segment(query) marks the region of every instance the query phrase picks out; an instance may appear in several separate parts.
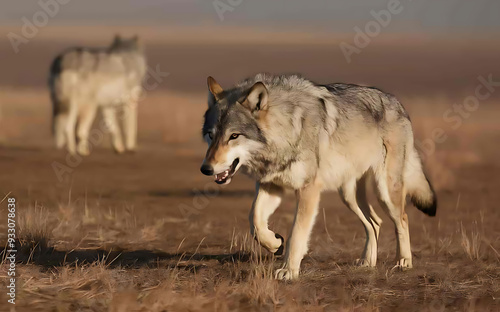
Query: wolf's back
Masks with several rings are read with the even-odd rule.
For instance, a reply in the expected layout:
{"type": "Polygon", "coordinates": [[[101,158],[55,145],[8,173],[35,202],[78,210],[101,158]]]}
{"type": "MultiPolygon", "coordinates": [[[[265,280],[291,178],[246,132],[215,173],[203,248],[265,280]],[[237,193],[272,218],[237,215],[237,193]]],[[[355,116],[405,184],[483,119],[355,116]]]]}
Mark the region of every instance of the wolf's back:
{"type": "Polygon", "coordinates": [[[68,99],[77,95],[83,97],[87,96],[91,98],[92,94],[98,94],[100,89],[107,88],[107,84],[112,84],[116,94],[117,99],[141,84],[146,71],[146,63],[144,55],[141,51],[119,52],[115,52],[104,50],[96,50],[81,48],[75,48],[67,51],[56,57],[51,66],[49,83],[56,114],[61,107],[63,102],[68,102],[68,99]],[[116,89],[116,81],[121,81],[123,87],[120,89],[116,89]]]}
{"type": "Polygon", "coordinates": [[[82,79],[92,76],[105,75],[111,77],[129,77],[131,73],[141,78],[144,76],[146,69],[146,63],[143,51],[125,51],[115,52],[103,49],[72,48],[68,50],[57,57],[53,62],[51,66],[51,75],[59,76],[64,73],[70,71],[76,74],[82,79]]]}

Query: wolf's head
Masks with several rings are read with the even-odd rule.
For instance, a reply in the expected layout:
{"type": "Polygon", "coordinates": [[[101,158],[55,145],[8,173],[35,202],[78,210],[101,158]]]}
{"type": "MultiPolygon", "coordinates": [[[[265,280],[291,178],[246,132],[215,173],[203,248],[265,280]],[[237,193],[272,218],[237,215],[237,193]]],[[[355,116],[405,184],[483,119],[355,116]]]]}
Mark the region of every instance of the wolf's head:
{"type": "Polygon", "coordinates": [[[110,50],[114,52],[133,51],[137,51],[141,50],[142,46],[139,37],[136,35],[128,39],[124,38],[117,34],[114,38],[112,43],[110,46],[110,50]]]}
{"type": "Polygon", "coordinates": [[[201,168],[203,174],[215,177],[215,182],[219,184],[228,184],[233,176],[241,166],[250,166],[261,149],[265,147],[266,141],[261,129],[261,117],[266,113],[268,106],[268,92],[263,82],[257,82],[249,88],[236,88],[225,91],[211,76],[207,80],[209,92],[208,108],[205,114],[205,121],[203,127],[203,137],[209,146],[201,168]]]}

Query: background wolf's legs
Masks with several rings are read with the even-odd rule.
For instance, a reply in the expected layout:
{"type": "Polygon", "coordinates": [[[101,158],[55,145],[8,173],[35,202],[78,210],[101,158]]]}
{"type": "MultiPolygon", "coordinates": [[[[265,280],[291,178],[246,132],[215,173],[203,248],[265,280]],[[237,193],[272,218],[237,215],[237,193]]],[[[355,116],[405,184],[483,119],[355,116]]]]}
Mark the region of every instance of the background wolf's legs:
{"type": "Polygon", "coordinates": [[[107,127],[111,135],[112,143],[114,150],[118,153],[124,153],[124,148],[123,141],[121,133],[119,126],[117,114],[117,110],[115,106],[107,106],[103,108],[103,116],[107,127]]]}
{"type": "Polygon", "coordinates": [[[256,190],[256,195],[249,217],[251,234],[259,241],[259,243],[269,251],[275,253],[282,246],[282,240],[276,237],[275,233],[268,229],[268,220],[281,203],[283,192],[282,188],[279,187],[272,184],[263,184],[257,183],[256,190]]]}
{"type": "Polygon", "coordinates": [[[300,264],[304,256],[307,252],[309,239],[314,223],[315,218],[317,214],[321,190],[322,190],[321,186],[313,183],[298,191],[297,192],[297,198],[298,200],[295,217],[291,234],[288,240],[287,245],[284,264],[282,268],[277,270],[275,276],[276,279],[281,279],[290,280],[298,277],[300,269],[300,264]]]}
{"type": "Polygon", "coordinates": [[[137,141],[137,114],[138,104],[134,101],[130,101],[123,107],[123,111],[124,115],[123,121],[125,140],[125,146],[128,151],[132,151],[135,150],[137,141]]]}
{"type": "Polygon", "coordinates": [[[63,147],[66,142],[65,136],[66,132],[65,128],[67,123],[68,118],[68,114],[66,113],[59,113],[53,117],[54,119],[54,124],[53,126],[56,146],[59,150],[63,147]]]}
{"type": "Polygon", "coordinates": [[[73,155],[77,154],[76,153],[76,140],[75,131],[78,114],[78,108],[77,103],[71,103],[70,108],[70,109],[66,122],[65,127],[65,131],[67,147],[69,153],[73,155]]]}
{"type": "Polygon", "coordinates": [[[88,155],[90,152],[90,148],[88,138],[91,127],[96,115],[97,107],[93,105],[89,105],[81,109],[78,118],[77,135],[78,139],[78,143],[77,150],[80,155],[88,155]]]}
{"type": "Polygon", "coordinates": [[[377,196],[382,207],[389,216],[395,225],[397,242],[396,259],[396,266],[400,268],[412,268],[412,257],[410,244],[409,227],[407,215],[404,210],[405,206],[405,192],[403,179],[404,157],[404,151],[395,151],[388,144],[385,165],[379,169],[375,176],[376,184],[377,196]]]}
{"type": "Polygon", "coordinates": [[[367,202],[366,193],[366,185],[364,177],[357,182],[353,179],[342,186],[339,192],[344,202],[358,217],[365,227],[366,237],[365,247],[361,257],[358,261],[358,265],[373,267],[376,265],[377,257],[377,242],[381,221],[367,202]]]}

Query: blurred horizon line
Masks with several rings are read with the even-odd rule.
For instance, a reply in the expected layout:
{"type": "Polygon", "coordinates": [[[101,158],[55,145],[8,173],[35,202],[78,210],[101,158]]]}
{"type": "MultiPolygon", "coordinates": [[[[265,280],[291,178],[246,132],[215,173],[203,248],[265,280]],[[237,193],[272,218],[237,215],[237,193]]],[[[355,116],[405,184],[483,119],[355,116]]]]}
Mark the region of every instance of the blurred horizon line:
{"type": "MultiPolygon", "coordinates": [[[[165,25],[132,25],[128,24],[106,25],[101,24],[85,25],[74,24],[58,25],[51,25],[39,28],[35,40],[63,40],[87,42],[95,42],[110,41],[115,34],[126,36],[140,35],[141,39],[155,41],[168,41],[174,43],[188,43],[192,41],[197,43],[210,42],[219,44],[223,43],[252,44],[258,43],[267,44],[338,44],[343,41],[351,44],[357,32],[325,32],[319,31],[311,32],[306,30],[290,29],[270,29],[259,27],[240,26],[229,28],[214,25],[209,27],[165,25]],[[77,38],[74,32],[78,33],[77,38]]],[[[491,33],[475,34],[463,34],[455,33],[451,34],[418,32],[387,33],[382,32],[377,35],[368,37],[375,42],[383,42],[399,40],[393,44],[400,44],[402,40],[409,44],[424,41],[444,40],[451,41],[460,41],[466,38],[478,42],[495,43],[490,38],[491,33]]],[[[8,33],[12,33],[23,36],[23,27],[19,25],[0,23],[0,33],[4,34],[4,40],[9,41],[8,33]]]]}

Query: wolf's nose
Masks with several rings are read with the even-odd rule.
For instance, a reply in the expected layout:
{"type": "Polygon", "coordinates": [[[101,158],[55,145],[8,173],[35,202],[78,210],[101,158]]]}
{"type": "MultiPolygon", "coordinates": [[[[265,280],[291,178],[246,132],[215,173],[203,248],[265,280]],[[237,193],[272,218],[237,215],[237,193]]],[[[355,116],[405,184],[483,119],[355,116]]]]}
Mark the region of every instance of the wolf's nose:
{"type": "Polygon", "coordinates": [[[208,164],[203,164],[200,169],[202,173],[208,176],[210,176],[214,174],[214,170],[212,166],[208,164]]]}

